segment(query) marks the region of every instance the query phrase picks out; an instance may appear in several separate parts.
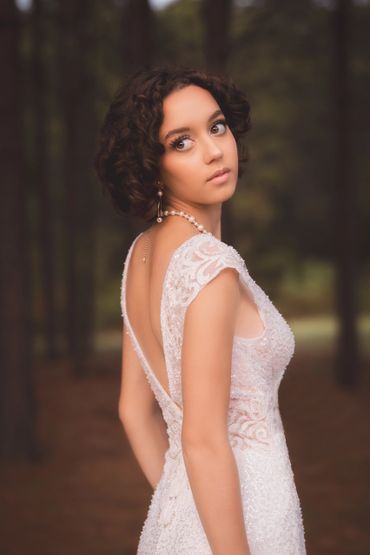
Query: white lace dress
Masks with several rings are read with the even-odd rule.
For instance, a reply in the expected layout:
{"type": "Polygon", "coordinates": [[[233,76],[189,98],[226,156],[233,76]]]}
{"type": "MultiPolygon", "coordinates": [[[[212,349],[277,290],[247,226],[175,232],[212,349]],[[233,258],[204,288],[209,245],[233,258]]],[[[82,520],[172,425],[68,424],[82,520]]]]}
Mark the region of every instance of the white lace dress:
{"type": "Polygon", "coordinates": [[[161,302],[161,326],[169,384],[169,395],[164,390],[148,363],[134,334],[127,316],[125,293],[127,269],[133,247],[140,233],[130,246],[124,265],[121,292],[121,308],[126,328],[150,385],[163,413],[169,438],[169,448],[166,453],[163,473],[153,493],[145,522],[141,531],[137,555],[212,555],[190,488],[181,448],[182,405],[181,384],[181,351],[185,311],[200,290],[224,268],[229,267],[237,269],[240,281],[252,295],[264,324],[264,332],[253,338],[234,337],[231,372],[231,390],[228,420],[229,440],[234,453],[239,473],[245,524],[251,555],[306,555],[303,520],[278,405],[278,387],[294,351],[294,336],[286,321],[250,275],[244,261],[234,248],[208,234],[195,235],[181,244],[172,255],[165,274],[161,302]]]}

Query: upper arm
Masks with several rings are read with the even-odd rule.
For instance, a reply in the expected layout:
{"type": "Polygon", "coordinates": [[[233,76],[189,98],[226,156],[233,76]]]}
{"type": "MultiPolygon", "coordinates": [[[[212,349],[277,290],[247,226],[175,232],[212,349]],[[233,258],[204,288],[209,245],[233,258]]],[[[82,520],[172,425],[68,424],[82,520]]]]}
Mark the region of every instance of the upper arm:
{"type": "Polygon", "coordinates": [[[182,350],[182,382],[183,416],[182,439],[189,441],[203,441],[224,440],[227,436],[227,418],[230,394],[232,348],[237,309],[240,296],[239,281],[239,273],[235,268],[225,267],[202,288],[187,308],[185,316],[182,350]]]}
{"type": "Polygon", "coordinates": [[[134,349],[125,324],[123,324],[122,333],[122,353],[121,376],[121,381],[119,401],[119,415],[121,419],[129,416],[135,413],[144,416],[152,413],[157,409],[158,405],[141,364],[134,349]]]}

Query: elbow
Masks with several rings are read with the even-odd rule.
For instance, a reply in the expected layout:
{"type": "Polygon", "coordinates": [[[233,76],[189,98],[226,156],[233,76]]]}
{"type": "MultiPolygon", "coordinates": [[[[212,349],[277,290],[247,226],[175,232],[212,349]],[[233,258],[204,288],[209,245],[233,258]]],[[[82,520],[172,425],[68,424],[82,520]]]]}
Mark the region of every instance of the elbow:
{"type": "Polygon", "coordinates": [[[129,416],[126,405],[124,405],[121,401],[118,405],[118,417],[120,421],[123,425],[125,425],[129,419],[129,416]]]}
{"type": "Polygon", "coordinates": [[[118,418],[121,424],[124,425],[125,421],[125,416],[123,412],[119,406],[118,411],[118,418]]]}
{"type": "Polygon", "coordinates": [[[140,406],[136,404],[134,405],[130,402],[126,402],[120,401],[118,405],[118,417],[122,424],[126,427],[132,423],[133,425],[136,424],[141,423],[145,424],[152,421],[154,417],[155,418],[162,415],[162,414],[158,406],[153,403],[150,403],[145,405],[141,404],[140,406]]]}
{"type": "Polygon", "coordinates": [[[122,424],[125,424],[138,417],[138,411],[136,406],[132,403],[130,398],[126,395],[121,395],[118,402],[118,417],[122,424]]]}
{"type": "Polygon", "coordinates": [[[183,429],[181,436],[181,440],[182,448],[184,453],[190,455],[193,453],[199,453],[204,452],[208,454],[217,454],[230,448],[227,432],[220,432],[219,430],[212,432],[204,433],[198,432],[190,432],[190,433],[183,429]]]}
{"type": "Polygon", "coordinates": [[[134,416],[127,409],[127,407],[122,407],[120,404],[118,407],[118,417],[122,427],[126,435],[128,435],[132,433],[132,431],[136,429],[137,423],[135,420],[134,416]]]}

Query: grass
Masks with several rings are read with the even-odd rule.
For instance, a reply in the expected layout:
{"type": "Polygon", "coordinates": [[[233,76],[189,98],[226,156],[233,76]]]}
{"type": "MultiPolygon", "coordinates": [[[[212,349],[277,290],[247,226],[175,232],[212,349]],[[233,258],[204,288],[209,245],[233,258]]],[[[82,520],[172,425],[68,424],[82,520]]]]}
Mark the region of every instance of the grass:
{"type": "MultiPolygon", "coordinates": [[[[289,323],[296,337],[296,344],[298,348],[311,349],[317,349],[330,350],[334,348],[338,329],[338,320],[332,316],[327,316],[316,316],[292,319],[289,323]]],[[[358,330],[361,348],[369,353],[370,325],[370,315],[365,315],[358,319],[358,330]]]]}

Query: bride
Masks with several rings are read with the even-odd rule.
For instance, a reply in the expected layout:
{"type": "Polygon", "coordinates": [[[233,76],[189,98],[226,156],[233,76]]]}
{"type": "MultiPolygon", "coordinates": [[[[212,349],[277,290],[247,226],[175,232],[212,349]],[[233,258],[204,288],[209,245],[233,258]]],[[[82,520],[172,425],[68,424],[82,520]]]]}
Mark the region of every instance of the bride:
{"type": "Polygon", "coordinates": [[[137,72],[119,89],[108,110],[101,130],[95,162],[97,174],[120,211],[140,218],[150,224],[131,243],[124,265],[121,294],[123,324],[122,347],[122,375],[119,402],[119,415],[138,463],[153,488],[153,494],[140,537],[137,553],[144,555],[302,555],[306,554],[302,514],[278,405],[278,387],[294,351],[294,336],[287,322],[250,275],[245,262],[235,248],[221,241],[221,206],[235,194],[242,163],[247,160],[240,141],[250,127],[250,106],[243,92],[226,78],[187,68],[159,67],[137,72]]]}

